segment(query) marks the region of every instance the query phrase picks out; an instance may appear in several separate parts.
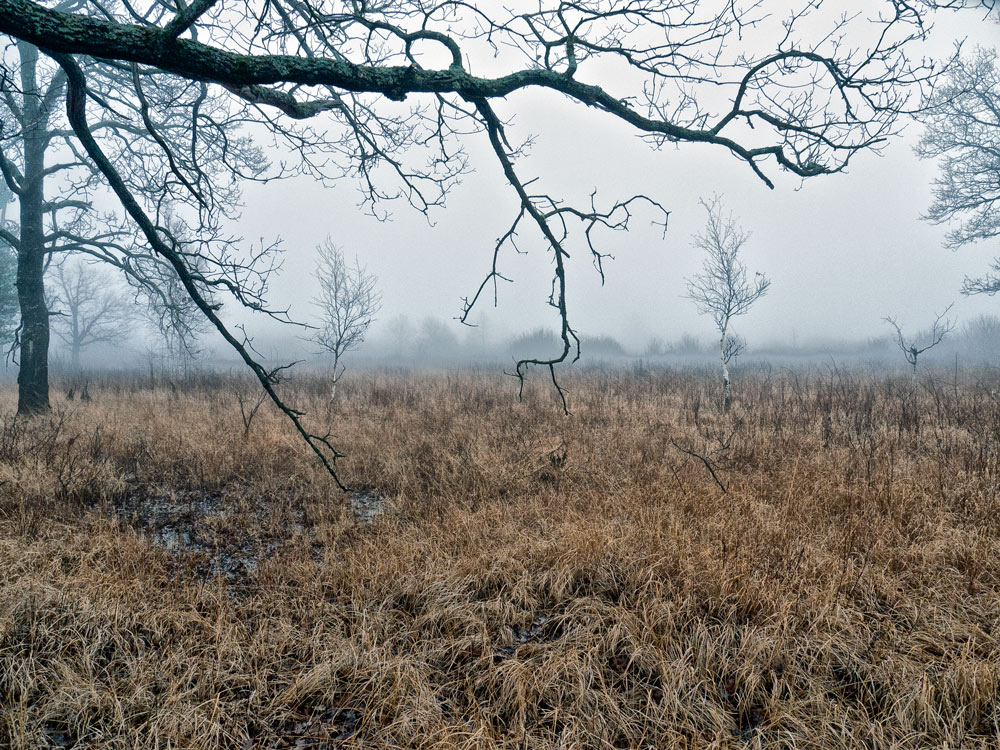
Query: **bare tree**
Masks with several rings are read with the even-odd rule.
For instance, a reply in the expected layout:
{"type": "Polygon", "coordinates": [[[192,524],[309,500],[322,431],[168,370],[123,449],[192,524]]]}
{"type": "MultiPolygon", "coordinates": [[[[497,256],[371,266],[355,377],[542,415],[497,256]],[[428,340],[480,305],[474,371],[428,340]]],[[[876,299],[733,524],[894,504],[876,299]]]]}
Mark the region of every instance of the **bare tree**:
{"type": "Polygon", "coordinates": [[[917,371],[917,363],[920,355],[938,345],[948,333],[954,330],[955,326],[954,322],[946,318],[954,303],[947,306],[940,314],[936,316],[930,331],[913,339],[909,339],[905,337],[900,326],[894,317],[888,316],[883,319],[895,329],[897,339],[897,343],[906,360],[910,364],[914,375],[917,371]]]}
{"type": "Polygon", "coordinates": [[[47,305],[53,312],[55,334],[70,348],[72,370],[80,372],[81,352],[96,343],[121,343],[130,336],[136,319],[137,305],[124,290],[116,288],[116,280],[92,263],[75,260],[61,263],[55,266],[54,298],[47,305]]]}
{"type": "MultiPolygon", "coordinates": [[[[150,249],[173,268],[200,311],[236,351],[328,469],[337,454],[323,437],[311,434],[273,388],[275,372],[258,363],[244,338],[231,333],[202,293],[210,288],[261,306],[261,286],[251,287],[238,265],[208,279],[188,269],[183,248],[158,221],[159,194],[154,181],[139,184],[112,157],[113,146],[98,130],[124,100],[143,112],[145,75],[184,83],[202,94],[187,102],[191,112],[210,103],[233,108],[227,123],[258,122],[296,156],[281,163],[326,183],[349,173],[359,177],[368,210],[383,217],[387,200],[401,198],[423,213],[439,205],[469,166],[462,142],[481,136],[516,199],[515,216],[492,246],[492,263],[484,282],[462,307],[466,318],[485,291],[504,278],[500,264],[506,250],[534,241],[552,257],[550,304],[558,317],[559,351],[517,362],[519,378],[532,366],[546,367],[561,395],[554,366],[579,357],[579,337],[571,324],[567,291],[573,238],[603,274],[604,232],[628,230],[637,210],[645,206],[665,227],[668,211],[646,195],[574,204],[550,192],[528,171],[527,134],[518,138],[511,121],[518,93],[532,91],[568,99],[625,125],[657,147],[697,143],[732,155],[771,188],[777,170],[804,179],[842,171],[855,155],[881,148],[937,71],[911,51],[927,34],[930,0],[875,0],[858,4],[856,14],[829,0],[796,0],[776,12],[759,2],[675,0],[618,3],[607,0],[544,0],[528,8],[482,7],[468,2],[413,3],[270,0],[265,3],[207,0],[176,4],[147,0],[119,4],[82,0],[55,9],[35,0],[5,0],[0,3],[0,33],[44,48],[66,76],[68,121],[79,146],[115,194],[150,249]],[[94,95],[100,76],[89,67],[92,59],[134,76],[108,97],[94,95]]],[[[213,160],[232,165],[229,150],[212,155],[155,137],[157,128],[136,120],[167,157],[159,175],[195,210],[218,205],[203,174],[213,160]]],[[[214,117],[187,120],[212,129],[214,117]]],[[[202,126],[188,132],[201,145],[202,126]]]]}
{"type": "Polygon", "coordinates": [[[392,356],[395,360],[400,361],[407,357],[412,355],[416,334],[416,329],[405,314],[398,314],[389,320],[384,328],[392,356]]]}
{"type": "Polygon", "coordinates": [[[366,270],[356,257],[353,267],[347,264],[342,250],[328,237],[317,248],[319,259],[317,268],[314,274],[320,285],[320,295],[313,300],[320,313],[320,326],[311,339],[333,357],[331,380],[330,401],[334,400],[338,383],[345,370],[342,360],[345,354],[361,345],[367,332],[380,308],[381,298],[376,289],[377,277],[366,270]]]}
{"type": "Polygon", "coordinates": [[[962,334],[965,341],[965,345],[972,354],[983,360],[996,360],[1000,352],[1000,318],[995,315],[982,314],[963,324],[962,334]]]}
{"type": "Polygon", "coordinates": [[[745,346],[743,339],[732,334],[730,330],[732,319],[749,311],[750,307],[769,290],[770,281],[758,271],[752,283],[748,278],[746,268],[738,256],[750,235],[739,227],[731,213],[725,215],[720,197],[716,196],[710,202],[700,201],[709,216],[703,233],[695,235],[693,244],[705,254],[702,272],[688,280],[688,296],[695,304],[700,313],[711,315],[719,335],[719,353],[722,373],[724,410],[728,412],[732,402],[729,362],[741,353],[745,346]]]}
{"type": "Polygon", "coordinates": [[[146,323],[158,345],[151,346],[149,355],[159,357],[161,366],[172,367],[179,365],[186,372],[188,367],[201,352],[200,339],[210,331],[210,325],[193,303],[175,274],[166,268],[156,267],[149,278],[157,279],[155,293],[143,288],[138,289],[136,295],[139,313],[146,323]]]}
{"type": "MultiPolygon", "coordinates": [[[[133,264],[141,265],[141,277],[144,283],[135,284],[137,301],[141,303],[141,314],[161,343],[160,365],[180,363],[185,372],[188,366],[199,353],[199,340],[210,330],[210,323],[202,314],[186,291],[179,278],[167,264],[144,258],[133,258],[133,264]]],[[[190,229],[169,210],[163,212],[163,225],[167,227],[172,235],[190,243],[192,239],[190,229]]],[[[211,275],[207,260],[191,254],[187,259],[193,270],[203,276],[211,275]]],[[[210,298],[215,299],[210,290],[206,289],[204,293],[210,298]]]]}
{"type": "MultiPolygon", "coordinates": [[[[68,254],[84,254],[116,267],[154,309],[177,330],[185,329],[169,312],[175,305],[161,285],[176,275],[164,259],[151,250],[135,224],[121,216],[96,210],[94,198],[104,178],[75,138],[65,113],[66,73],[34,45],[21,41],[0,50],[0,176],[18,202],[18,219],[0,224],[0,240],[14,249],[17,261],[17,286],[20,321],[15,342],[18,353],[18,413],[31,415],[49,409],[48,357],[51,317],[46,306],[45,269],[68,254]]],[[[197,242],[188,237],[178,246],[183,260],[195,266],[208,287],[219,281],[240,283],[253,305],[254,271],[223,242],[219,219],[240,204],[234,175],[255,177],[265,164],[258,150],[238,133],[218,101],[208,99],[206,86],[132,66],[111,65],[90,59],[81,62],[90,82],[90,95],[104,103],[104,114],[92,129],[127,176],[129,187],[156,206],[155,217],[165,225],[187,225],[174,214],[174,206],[187,207],[188,220],[198,226],[197,242]]],[[[85,0],[59,0],[56,10],[81,10],[85,0]]],[[[268,258],[256,259],[266,274],[268,258]]]]}
{"type": "MultiPolygon", "coordinates": [[[[1000,84],[1000,67],[996,50],[976,48],[969,57],[958,59],[951,69],[945,82],[937,88],[927,110],[921,117],[925,128],[915,152],[923,158],[939,160],[940,172],[933,185],[934,200],[924,218],[935,224],[960,223],[946,235],[946,245],[953,249],[978,241],[1000,236],[1000,84]]],[[[966,278],[963,289],[964,294],[994,294],[1000,291],[1000,257],[993,261],[992,271],[979,278],[966,278]]]]}

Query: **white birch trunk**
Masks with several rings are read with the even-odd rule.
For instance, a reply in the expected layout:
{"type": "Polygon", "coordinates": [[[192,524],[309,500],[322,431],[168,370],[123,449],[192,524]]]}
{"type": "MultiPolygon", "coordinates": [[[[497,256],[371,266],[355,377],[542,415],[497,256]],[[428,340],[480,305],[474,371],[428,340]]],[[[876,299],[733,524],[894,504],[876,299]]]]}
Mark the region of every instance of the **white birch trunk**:
{"type": "Polygon", "coordinates": [[[730,375],[726,359],[725,342],[726,344],[726,332],[724,330],[720,339],[720,360],[722,372],[723,386],[723,403],[724,411],[729,412],[731,405],[731,386],[730,375]]]}
{"type": "Polygon", "coordinates": [[[338,374],[338,369],[339,357],[335,356],[333,364],[332,375],[332,382],[330,392],[330,403],[334,401],[336,394],[337,386],[341,373],[338,374]]]}

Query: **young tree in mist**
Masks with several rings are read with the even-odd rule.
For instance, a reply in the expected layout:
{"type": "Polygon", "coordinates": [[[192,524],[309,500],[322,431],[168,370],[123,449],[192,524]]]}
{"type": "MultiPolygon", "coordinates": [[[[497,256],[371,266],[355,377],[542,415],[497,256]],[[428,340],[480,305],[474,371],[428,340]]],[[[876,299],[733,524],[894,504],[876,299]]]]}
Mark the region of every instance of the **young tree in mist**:
{"type": "Polygon", "coordinates": [[[180,281],[168,269],[164,269],[156,294],[138,294],[139,314],[145,321],[155,341],[149,348],[151,368],[154,357],[158,357],[162,366],[180,366],[185,371],[201,352],[200,339],[212,329],[209,322],[205,319],[186,293],[180,281]]]}
{"type": "MultiPolygon", "coordinates": [[[[504,254],[535,241],[552,260],[550,303],[558,320],[557,350],[516,363],[519,377],[533,366],[546,367],[561,395],[554,368],[581,353],[567,297],[574,241],[602,272],[605,233],[627,230],[642,206],[665,226],[668,209],[642,192],[602,202],[595,193],[577,204],[550,190],[531,173],[527,134],[518,135],[513,120],[521,91],[574,102],[585,112],[616,120],[657,147],[695,144],[731,154],[769,187],[779,170],[802,180],[842,171],[855,155],[878,148],[893,134],[937,70],[913,50],[927,35],[931,10],[945,1],[866,0],[850,7],[832,0],[796,0],[776,11],[766,3],[680,0],[626,3],[544,0],[530,7],[480,6],[466,2],[329,4],[306,0],[160,2],[136,0],[124,4],[74,0],[55,7],[33,0],[3,0],[0,4],[0,33],[44,48],[66,77],[68,122],[80,148],[115,194],[152,251],[172,266],[199,309],[240,356],[328,469],[337,454],[324,438],[310,433],[272,387],[278,372],[258,363],[244,338],[231,332],[202,293],[207,287],[262,308],[262,290],[240,266],[206,280],[186,266],[184,251],[158,221],[159,194],[148,195],[130,180],[129,169],[109,157],[114,144],[99,135],[102,121],[115,118],[120,101],[142,105],[144,75],[188,83],[203,95],[186,101],[192,123],[185,146],[161,138],[160,180],[188,198],[192,211],[219,205],[203,172],[213,162],[195,147],[218,120],[196,114],[203,106],[224,106],[236,114],[227,123],[255,123],[288,148],[272,176],[298,171],[324,183],[352,174],[359,177],[368,210],[384,217],[388,199],[401,198],[423,213],[439,206],[469,167],[464,141],[482,138],[517,204],[505,229],[491,233],[487,277],[462,308],[464,317],[502,276],[504,254]],[[94,95],[101,79],[94,60],[126,74],[112,97],[94,95]]],[[[157,129],[138,119],[137,132],[154,136],[157,129]]],[[[213,157],[233,167],[231,151],[213,157]]],[[[211,240],[218,253],[224,248],[217,234],[211,240]]],[[[233,168],[237,180],[252,170],[233,168]]]]}
{"type": "Polygon", "coordinates": [[[406,315],[398,314],[387,322],[385,329],[392,355],[398,362],[412,355],[416,334],[415,328],[406,315]]]}
{"type": "Polygon", "coordinates": [[[415,355],[424,362],[440,362],[455,358],[461,350],[461,344],[451,324],[432,316],[425,316],[421,322],[415,340],[415,355]]]}
{"type": "Polygon", "coordinates": [[[962,334],[966,346],[973,355],[985,359],[996,360],[1000,355],[1000,318],[995,315],[982,314],[963,324],[962,334]]]}
{"type": "Polygon", "coordinates": [[[739,254],[750,235],[739,227],[731,213],[725,215],[720,197],[716,196],[710,202],[700,201],[709,216],[703,233],[695,235],[693,244],[705,254],[702,272],[687,280],[688,298],[694,302],[700,313],[711,315],[719,335],[719,353],[722,373],[724,410],[729,412],[732,400],[729,362],[741,352],[745,345],[742,339],[732,334],[730,328],[733,318],[745,314],[755,302],[767,292],[771,283],[762,273],[756,273],[753,282],[748,279],[746,267],[739,258],[739,254]]]}
{"type": "Polygon", "coordinates": [[[376,289],[377,277],[366,270],[356,258],[353,266],[347,264],[342,250],[328,236],[322,245],[317,246],[319,261],[314,275],[320,285],[320,296],[313,300],[320,312],[320,326],[311,338],[333,357],[331,381],[330,400],[334,400],[338,382],[346,369],[342,361],[345,354],[361,345],[366,334],[381,306],[381,298],[376,289]]]}
{"type": "MultiPolygon", "coordinates": [[[[210,322],[203,316],[174,270],[165,263],[152,263],[143,268],[143,278],[149,282],[138,287],[137,299],[140,303],[140,313],[161,343],[161,361],[179,362],[186,371],[187,366],[199,353],[199,341],[211,328],[210,322]]],[[[174,216],[172,210],[163,211],[163,223],[174,236],[187,243],[193,240],[188,227],[174,216]]],[[[191,254],[186,259],[192,271],[207,278],[212,275],[206,260],[191,254]]],[[[203,293],[210,302],[215,303],[215,295],[207,288],[203,293]]]]}
{"type": "Polygon", "coordinates": [[[930,331],[912,339],[905,337],[901,328],[894,317],[888,316],[883,319],[894,328],[897,338],[897,344],[907,361],[911,366],[913,374],[916,375],[918,359],[920,355],[941,343],[945,336],[956,328],[954,322],[946,318],[954,303],[947,306],[940,314],[936,316],[930,331]]]}
{"type": "MultiPolygon", "coordinates": [[[[940,172],[933,184],[934,200],[925,218],[936,225],[958,221],[958,225],[946,234],[946,246],[953,249],[972,243],[1000,236],[1000,100],[1000,67],[997,50],[977,48],[969,56],[958,59],[943,84],[936,89],[927,109],[921,116],[925,128],[916,150],[919,157],[939,160],[940,172]]],[[[962,293],[993,295],[1000,291],[1000,258],[995,258],[990,273],[978,278],[966,278],[962,293]]]]}
{"type": "Polygon", "coordinates": [[[664,340],[658,336],[653,336],[648,341],[644,350],[644,356],[651,357],[657,357],[665,355],[667,350],[664,340]]]}
{"type": "Polygon", "coordinates": [[[52,311],[55,333],[70,349],[72,370],[80,372],[80,352],[96,343],[121,343],[130,337],[136,321],[137,305],[130,295],[118,288],[113,278],[93,263],[77,261],[64,262],[56,266],[54,272],[54,296],[48,306],[52,311]]]}

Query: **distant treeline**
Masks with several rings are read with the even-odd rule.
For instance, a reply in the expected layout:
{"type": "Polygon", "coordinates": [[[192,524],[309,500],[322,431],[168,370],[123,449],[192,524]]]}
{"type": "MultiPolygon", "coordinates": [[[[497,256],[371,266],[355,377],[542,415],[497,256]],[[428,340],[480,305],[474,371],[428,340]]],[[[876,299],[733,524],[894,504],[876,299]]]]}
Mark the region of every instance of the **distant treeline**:
{"type": "MultiPolygon", "coordinates": [[[[480,327],[465,327],[427,317],[417,326],[402,318],[396,318],[359,352],[358,361],[374,364],[394,363],[409,364],[446,364],[466,362],[483,363],[549,356],[561,349],[562,343],[556,331],[541,328],[511,336],[495,337],[480,327]]],[[[837,359],[905,364],[894,336],[888,330],[885,335],[860,339],[830,339],[808,338],[792,341],[750,340],[742,357],[744,361],[796,359],[808,360],[837,359]]],[[[708,336],[700,337],[684,332],[675,337],[653,336],[642,346],[630,346],[609,335],[588,336],[581,333],[581,361],[585,363],[643,359],[653,362],[694,362],[715,360],[718,356],[718,342],[708,336]]],[[[957,327],[940,346],[927,353],[926,364],[950,362],[957,356],[964,363],[1000,363],[1000,316],[981,315],[957,327]]],[[[916,338],[926,335],[918,332],[916,338]]]]}
{"type": "MultiPolygon", "coordinates": [[[[416,323],[401,315],[385,323],[348,359],[348,367],[447,367],[467,365],[506,366],[518,359],[551,356],[561,350],[562,342],[554,330],[539,328],[514,335],[495,335],[487,326],[465,326],[429,316],[416,323]]],[[[887,331],[884,336],[861,339],[803,339],[779,341],[751,337],[740,362],[768,361],[793,364],[834,360],[845,364],[868,362],[893,366],[906,365],[895,338],[887,331]]],[[[611,335],[581,335],[581,363],[585,365],[642,361],[657,365],[713,363],[718,357],[718,342],[711,338],[683,332],[674,337],[654,336],[641,345],[628,345],[611,335]]],[[[225,350],[207,341],[199,353],[179,359],[165,351],[140,340],[121,345],[94,345],[80,357],[85,368],[185,369],[235,365],[225,350]]],[[[960,325],[939,346],[928,352],[920,364],[929,366],[951,365],[956,359],[963,364],[1000,364],[1000,316],[982,315],[960,325]]],[[[293,334],[276,338],[260,336],[253,341],[255,347],[267,360],[277,362],[300,361],[305,368],[323,368],[327,362],[310,342],[293,334]]],[[[69,352],[53,341],[53,367],[57,372],[71,370],[69,352]]]]}

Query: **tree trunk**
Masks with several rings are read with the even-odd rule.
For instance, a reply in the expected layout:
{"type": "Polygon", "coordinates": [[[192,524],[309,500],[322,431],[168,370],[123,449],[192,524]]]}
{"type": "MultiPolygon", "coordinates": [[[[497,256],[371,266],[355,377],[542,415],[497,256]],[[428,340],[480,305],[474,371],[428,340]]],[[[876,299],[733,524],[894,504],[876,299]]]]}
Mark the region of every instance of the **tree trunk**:
{"type": "Polygon", "coordinates": [[[723,331],[720,341],[720,359],[722,372],[723,388],[723,404],[724,412],[729,412],[731,407],[731,387],[730,374],[728,368],[725,348],[726,338],[726,332],[723,331]]]}
{"type": "Polygon", "coordinates": [[[331,403],[335,400],[337,385],[339,380],[340,374],[338,374],[338,369],[339,357],[335,355],[334,359],[332,373],[332,381],[330,395],[330,401],[331,403]]]}
{"type": "Polygon", "coordinates": [[[44,295],[44,249],[41,245],[41,201],[29,200],[28,190],[21,197],[21,249],[18,255],[17,286],[21,319],[18,383],[18,414],[27,415],[45,412],[50,410],[48,373],[49,317],[44,295]],[[28,223],[37,218],[39,227],[37,233],[28,223]],[[32,216],[33,206],[37,206],[38,217],[32,216]]]}
{"type": "Polygon", "coordinates": [[[20,214],[20,245],[18,256],[16,284],[21,317],[18,383],[18,414],[28,415],[46,412],[50,409],[48,373],[49,315],[44,294],[45,255],[43,213],[44,193],[44,165],[46,142],[44,116],[39,107],[39,91],[36,80],[37,48],[19,42],[23,96],[24,140],[24,180],[19,198],[20,214]]]}

